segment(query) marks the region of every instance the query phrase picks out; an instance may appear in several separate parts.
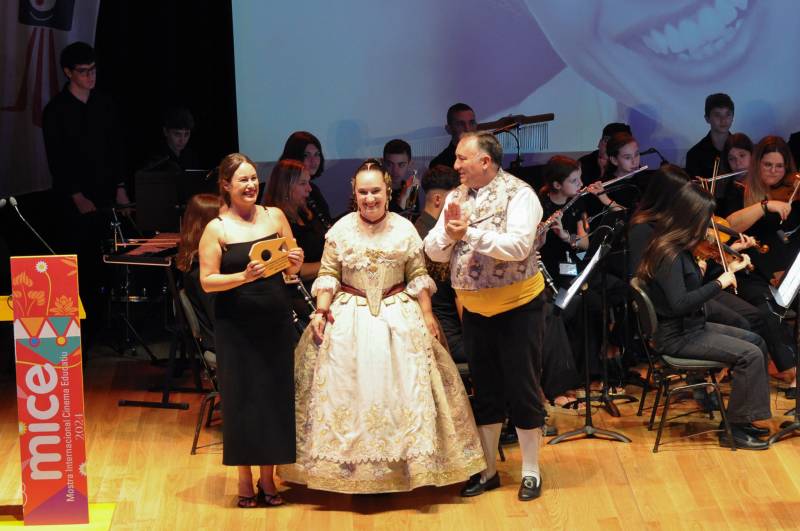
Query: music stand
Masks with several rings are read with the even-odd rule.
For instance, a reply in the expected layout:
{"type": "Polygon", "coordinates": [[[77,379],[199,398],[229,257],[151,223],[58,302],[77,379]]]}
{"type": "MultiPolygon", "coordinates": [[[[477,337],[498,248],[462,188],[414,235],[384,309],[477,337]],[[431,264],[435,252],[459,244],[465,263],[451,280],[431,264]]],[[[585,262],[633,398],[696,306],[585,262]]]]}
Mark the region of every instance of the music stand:
{"type": "Polygon", "coordinates": [[[137,203],[136,216],[136,221],[140,229],[145,231],[180,232],[180,218],[188,201],[193,195],[201,193],[217,193],[217,184],[213,179],[209,179],[206,170],[191,170],[177,171],[140,171],[135,176],[135,186],[137,203]]]}
{"type": "MultiPolygon", "coordinates": [[[[800,285],[800,254],[798,254],[777,288],[770,286],[770,291],[776,304],[787,310],[795,302],[795,312],[800,316],[800,300],[797,296],[800,285]]],[[[768,440],[769,444],[776,442],[800,429],[800,398],[795,393],[795,407],[785,413],[785,415],[793,415],[793,420],[780,423],[781,430],[772,435],[768,440]]],[[[800,368],[800,317],[796,317],[795,322],[795,369],[800,368]]]]}
{"type": "Polygon", "coordinates": [[[175,207],[178,200],[178,185],[179,177],[184,172],[172,171],[140,171],[135,174],[135,186],[137,207],[136,212],[136,222],[142,231],[180,232],[179,217],[175,207]]]}
{"type": "MultiPolygon", "coordinates": [[[[569,305],[577,293],[580,293],[583,314],[584,334],[588,336],[588,309],[584,294],[588,289],[588,283],[601,259],[609,252],[610,246],[604,243],[600,245],[582,272],[570,286],[567,290],[560,289],[554,302],[555,308],[563,312],[569,305]]],[[[585,423],[583,427],[562,434],[550,440],[548,444],[553,445],[583,434],[587,438],[594,438],[598,436],[602,436],[622,442],[632,442],[627,436],[611,431],[594,427],[592,419],[591,404],[591,380],[589,362],[589,351],[588,342],[584,340],[584,361],[586,408],[585,423]]]]}

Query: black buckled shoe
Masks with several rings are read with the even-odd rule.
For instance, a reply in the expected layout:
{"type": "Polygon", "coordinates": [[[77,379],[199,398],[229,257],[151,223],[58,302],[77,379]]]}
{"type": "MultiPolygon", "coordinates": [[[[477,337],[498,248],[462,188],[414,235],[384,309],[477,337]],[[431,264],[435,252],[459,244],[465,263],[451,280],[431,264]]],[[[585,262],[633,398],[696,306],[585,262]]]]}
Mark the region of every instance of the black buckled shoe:
{"type": "Polygon", "coordinates": [[[499,473],[496,472],[495,475],[482,484],[480,480],[481,476],[480,473],[472,475],[468,481],[462,489],[460,493],[461,497],[470,497],[477,496],[486,492],[500,487],[499,473]]]}
{"type": "MultiPolygon", "coordinates": [[[[769,448],[769,443],[758,438],[746,432],[741,426],[737,425],[735,426],[731,426],[731,430],[733,437],[733,442],[737,449],[754,450],[765,450],[769,448]]],[[[719,435],[719,442],[722,447],[730,447],[730,442],[728,439],[727,433],[723,431],[719,435]]]]}
{"type": "Polygon", "coordinates": [[[518,493],[518,499],[521,501],[530,501],[541,496],[541,490],[542,482],[540,478],[537,482],[537,478],[533,476],[524,476],[522,480],[518,493]]]}

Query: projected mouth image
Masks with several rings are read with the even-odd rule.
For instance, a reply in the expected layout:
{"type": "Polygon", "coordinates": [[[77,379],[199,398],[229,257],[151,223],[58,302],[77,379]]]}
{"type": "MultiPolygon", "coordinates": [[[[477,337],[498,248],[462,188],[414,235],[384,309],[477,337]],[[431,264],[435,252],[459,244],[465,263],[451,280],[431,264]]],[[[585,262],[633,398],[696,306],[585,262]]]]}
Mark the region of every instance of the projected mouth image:
{"type": "Polygon", "coordinates": [[[793,54],[799,39],[794,24],[800,14],[800,2],[777,0],[770,2],[755,2],[751,0],[678,0],[670,2],[644,2],[629,0],[600,0],[593,2],[566,0],[555,2],[524,0],[550,43],[564,62],[580,76],[615,99],[631,108],[641,108],[658,122],[669,126],[673,133],[702,119],[702,103],[707,94],[727,91],[737,103],[735,130],[744,130],[755,136],[766,134],[764,116],[769,116],[773,128],[794,127],[799,117],[794,100],[794,87],[798,81],[797,69],[781,67],[794,64],[793,54]]]}
{"type": "Polygon", "coordinates": [[[712,74],[713,70],[724,71],[738,61],[749,46],[754,33],[745,25],[751,18],[748,0],[716,0],[711,3],[703,2],[694,2],[674,12],[655,17],[650,16],[644,21],[622,32],[614,40],[639,53],[649,55],[653,61],[661,61],[668,67],[678,64],[676,75],[683,73],[692,76],[712,74]],[[690,65],[690,69],[683,68],[690,65]]]}

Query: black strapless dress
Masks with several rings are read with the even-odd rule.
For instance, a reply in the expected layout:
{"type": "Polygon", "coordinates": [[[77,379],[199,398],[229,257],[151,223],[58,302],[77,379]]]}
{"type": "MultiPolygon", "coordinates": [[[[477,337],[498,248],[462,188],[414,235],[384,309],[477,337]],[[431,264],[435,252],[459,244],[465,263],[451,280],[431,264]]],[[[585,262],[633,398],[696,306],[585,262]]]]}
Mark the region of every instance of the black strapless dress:
{"type": "MultiPolygon", "coordinates": [[[[293,351],[298,337],[292,325],[290,298],[280,273],[217,294],[215,302],[215,329],[223,418],[223,465],[249,465],[287,464],[295,462],[295,425],[293,351]]],[[[229,244],[222,254],[220,272],[226,274],[243,271],[250,260],[248,254],[253,243],[276,237],[272,235],[254,241],[229,244]]]]}

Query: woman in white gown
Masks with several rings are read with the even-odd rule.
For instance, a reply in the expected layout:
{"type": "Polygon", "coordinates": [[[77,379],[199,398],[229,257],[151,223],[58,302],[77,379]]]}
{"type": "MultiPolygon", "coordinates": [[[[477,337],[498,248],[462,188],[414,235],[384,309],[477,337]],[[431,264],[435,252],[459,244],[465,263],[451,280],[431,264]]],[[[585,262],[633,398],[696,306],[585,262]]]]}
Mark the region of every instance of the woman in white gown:
{"type": "Polygon", "coordinates": [[[297,436],[297,463],[280,467],[279,474],[286,481],[307,484],[310,488],[347,493],[366,493],[406,491],[425,485],[445,485],[463,481],[486,467],[470,406],[457,370],[448,352],[439,344],[429,296],[436,286],[425,270],[422,243],[412,223],[387,209],[391,179],[376,160],[368,160],[359,167],[352,181],[359,211],[346,215],[328,231],[319,274],[311,290],[317,299],[317,311],[295,350],[295,368],[297,436]]]}

